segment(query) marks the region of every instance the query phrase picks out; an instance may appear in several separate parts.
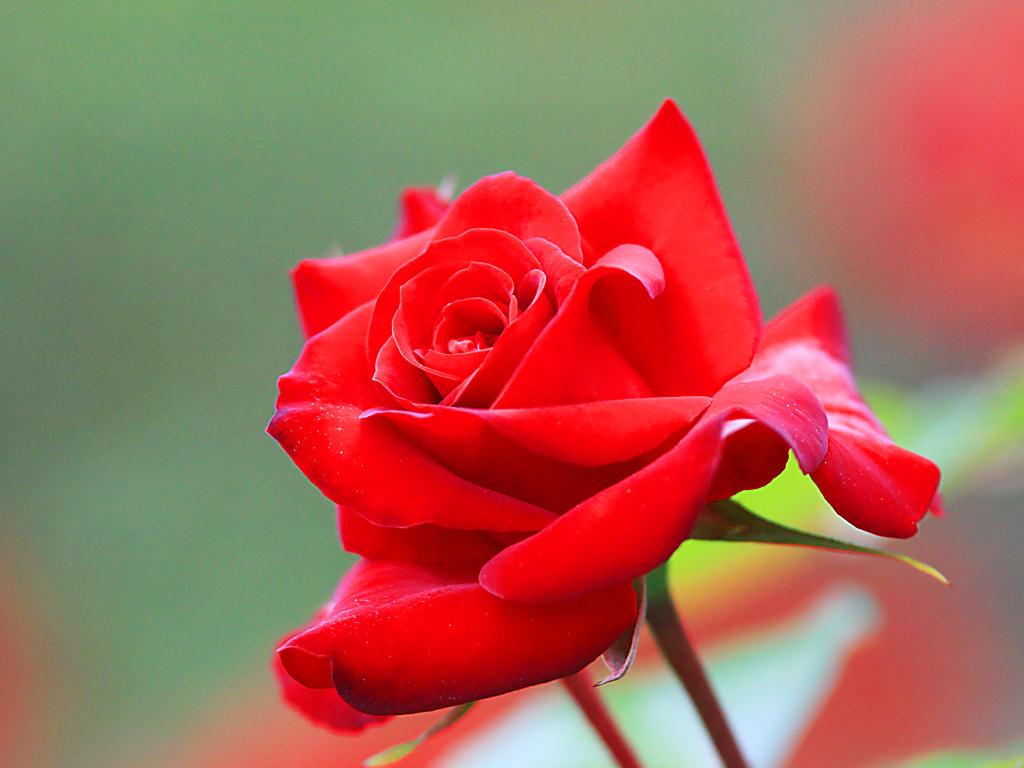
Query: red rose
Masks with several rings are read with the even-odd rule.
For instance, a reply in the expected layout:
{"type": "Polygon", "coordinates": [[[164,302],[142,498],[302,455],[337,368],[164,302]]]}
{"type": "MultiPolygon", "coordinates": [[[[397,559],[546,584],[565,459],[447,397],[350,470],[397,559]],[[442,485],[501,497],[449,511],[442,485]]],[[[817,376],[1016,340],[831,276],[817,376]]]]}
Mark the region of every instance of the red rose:
{"type": "Polygon", "coordinates": [[[675,105],[668,101],[646,127],[615,156],[559,198],[512,172],[484,178],[446,207],[420,189],[407,198],[405,220],[426,228],[364,253],[301,263],[293,274],[307,343],[293,370],[281,378],[277,412],[268,429],[310,479],[336,504],[343,546],[365,558],[346,575],[327,608],[277,650],[283,669],[303,687],[335,690],[354,709],[377,716],[437,709],[569,675],[591,662],[636,620],[637,606],[632,581],[664,562],[686,537],[705,503],[765,484],[781,471],[790,449],[835,509],[858,527],[887,536],[910,536],[934,499],[939,475],[933,463],[893,445],[854,389],[840,313],[832,291],[818,289],[762,329],[757,298],[697,140],[675,105]]]}

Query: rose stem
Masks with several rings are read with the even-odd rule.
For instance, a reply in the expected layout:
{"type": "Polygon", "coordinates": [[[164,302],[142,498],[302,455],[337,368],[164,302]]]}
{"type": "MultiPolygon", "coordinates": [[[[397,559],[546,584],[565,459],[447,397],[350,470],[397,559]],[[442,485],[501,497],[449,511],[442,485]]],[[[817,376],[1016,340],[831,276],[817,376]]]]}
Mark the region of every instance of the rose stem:
{"type": "Polygon", "coordinates": [[[592,682],[585,670],[562,679],[562,682],[615,759],[620,768],[641,768],[641,765],[594,687],[592,682]]]}
{"type": "Polygon", "coordinates": [[[668,586],[667,567],[665,563],[647,575],[648,602],[647,623],[659,648],[692,700],[726,768],[749,768],[741,752],[678,613],[672,601],[668,586]]]}

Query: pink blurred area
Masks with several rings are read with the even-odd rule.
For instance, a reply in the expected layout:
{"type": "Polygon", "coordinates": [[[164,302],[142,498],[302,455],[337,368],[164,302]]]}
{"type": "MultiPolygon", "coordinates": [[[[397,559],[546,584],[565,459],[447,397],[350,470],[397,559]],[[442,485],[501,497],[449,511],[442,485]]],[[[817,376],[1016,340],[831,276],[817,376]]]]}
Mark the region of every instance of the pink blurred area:
{"type": "Polygon", "coordinates": [[[3,529],[0,533],[0,766],[15,766],[40,764],[51,757],[50,738],[57,731],[64,708],[55,676],[61,665],[53,638],[53,623],[44,619],[37,592],[31,585],[27,571],[15,556],[16,549],[12,532],[3,529]]]}
{"type": "Polygon", "coordinates": [[[975,360],[1024,340],[1024,109],[1024,4],[1010,0],[972,2],[943,1],[926,3],[871,4],[850,12],[850,27],[825,37],[809,67],[814,88],[802,95],[797,124],[803,126],[793,138],[804,181],[798,193],[809,227],[816,229],[819,253],[835,280],[859,290],[859,300],[880,310],[879,328],[897,320],[926,344],[951,356],[975,360]]]}
{"type": "MultiPolygon", "coordinates": [[[[356,735],[339,734],[312,725],[281,702],[268,677],[240,682],[236,690],[227,692],[223,700],[212,708],[179,745],[156,754],[147,765],[158,768],[187,765],[191,768],[322,768],[357,768],[367,758],[391,747],[414,739],[439,719],[441,713],[428,713],[397,718],[380,725],[375,725],[356,735]]],[[[410,767],[432,765],[455,743],[500,718],[501,712],[514,706],[530,693],[525,691],[479,703],[463,722],[427,741],[399,765],[410,767]]],[[[137,757],[133,756],[124,765],[137,765],[137,757]]]]}
{"type": "Polygon", "coordinates": [[[987,747],[1020,738],[1017,713],[1024,702],[1019,694],[1020,673],[1013,644],[999,617],[1003,607],[990,598],[992,590],[965,554],[949,554],[940,561],[954,582],[948,589],[915,575],[899,574],[874,562],[823,563],[819,576],[825,583],[853,579],[879,597],[883,612],[881,630],[852,656],[839,681],[787,766],[791,768],[817,768],[824,765],[870,766],[895,762],[935,751],[987,747]]]}

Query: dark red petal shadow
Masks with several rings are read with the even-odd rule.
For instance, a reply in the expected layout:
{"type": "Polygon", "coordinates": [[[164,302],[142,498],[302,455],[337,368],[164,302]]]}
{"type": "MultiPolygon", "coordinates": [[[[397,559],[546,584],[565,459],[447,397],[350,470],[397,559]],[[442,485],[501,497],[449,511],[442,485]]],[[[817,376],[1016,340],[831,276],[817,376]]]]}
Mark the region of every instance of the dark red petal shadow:
{"type": "Polygon", "coordinates": [[[360,732],[370,725],[386,722],[389,718],[365,714],[349,706],[337,693],[334,689],[315,689],[304,686],[286,673],[278,654],[274,654],[272,664],[273,671],[283,698],[290,706],[313,722],[334,731],[350,733],[360,732]]]}
{"type": "Polygon", "coordinates": [[[445,572],[407,563],[362,560],[348,572],[322,621],[290,639],[278,649],[285,670],[298,681],[314,689],[334,686],[343,699],[358,710],[377,715],[403,714],[437,709],[504,693],[575,673],[595,659],[636,619],[636,596],[629,582],[588,594],[583,598],[542,606],[514,603],[495,598],[476,583],[472,573],[445,572]]]}
{"type": "Polygon", "coordinates": [[[581,233],[594,259],[622,243],[636,243],[652,250],[664,266],[666,287],[662,295],[647,305],[626,308],[609,306],[609,324],[634,344],[631,362],[657,395],[711,395],[748,365],[757,346],[761,322],[757,297],[697,137],[673,102],[667,101],[649,123],[617,153],[561,197],[578,222],[581,233]]]}

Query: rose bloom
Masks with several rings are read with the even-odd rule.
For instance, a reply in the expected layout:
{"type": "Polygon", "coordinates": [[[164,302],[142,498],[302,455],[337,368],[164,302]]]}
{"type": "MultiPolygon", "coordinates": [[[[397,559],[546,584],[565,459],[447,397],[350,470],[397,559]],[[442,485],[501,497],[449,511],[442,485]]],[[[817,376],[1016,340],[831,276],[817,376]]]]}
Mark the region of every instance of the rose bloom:
{"type": "Polygon", "coordinates": [[[893,444],[854,388],[840,310],[832,290],[818,288],[763,327],[757,298],[698,141],[676,106],[667,101],[644,129],[613,157],[559,198],[513,172],[483,178],[448,205],[425,189],[407,191],[395,240],[362,253],[301,263],[293,274],[306,344],[293,369],[281,379],[276,413],[268,428],[310,480],[336,504],[343,547],[362,557],[309,624],[281,642],[275,663],[285,696],[297,708],[327,727],[356,731],[379,717],[441,708],[568,676],[585,667],[634,625],[638,610],[633,581],[664,562],[685,539],[705,504],[767,483],[782,470],[790,450],[838,514],[862,529],[884,536],[909,537],[933,503],[940,475],[934,464],[893,444]]]}

